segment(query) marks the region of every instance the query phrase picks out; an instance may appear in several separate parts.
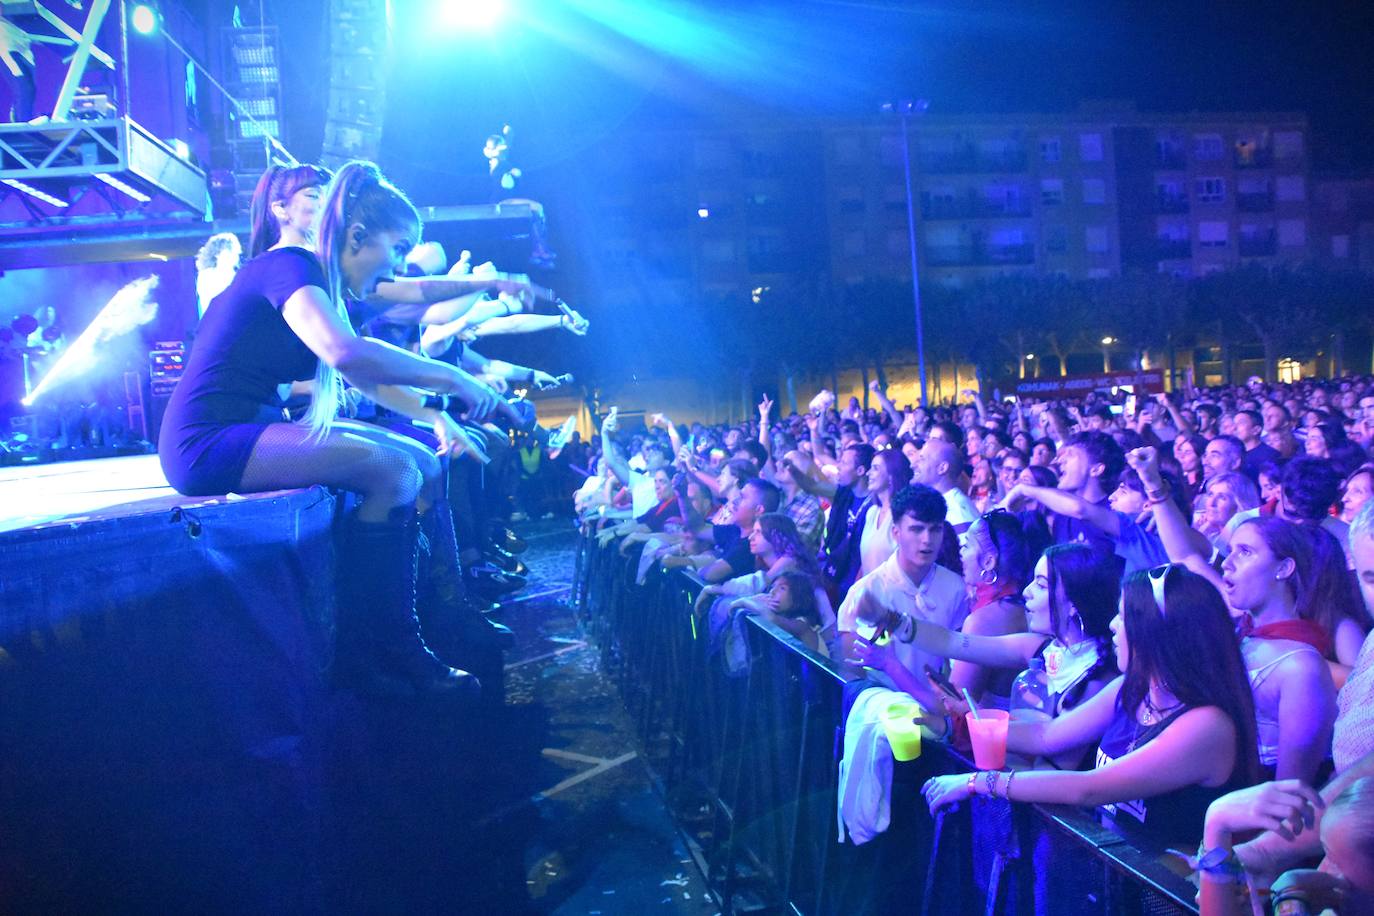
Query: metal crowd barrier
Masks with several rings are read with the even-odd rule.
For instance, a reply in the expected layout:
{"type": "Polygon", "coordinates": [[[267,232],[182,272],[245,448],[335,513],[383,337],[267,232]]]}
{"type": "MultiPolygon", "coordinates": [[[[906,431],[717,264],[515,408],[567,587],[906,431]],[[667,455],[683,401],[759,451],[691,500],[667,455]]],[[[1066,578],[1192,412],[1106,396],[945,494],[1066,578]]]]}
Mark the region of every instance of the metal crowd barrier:
{"type": "Polygon", "coordinates": [[[919,796],[919,786],[933,774],[972,770],[972,764],[946,745],[927,741],[920,759],[895,765],[891,799],[892,821],[887,831],[863,846],[837,842],[837,784],[847,680],[836,665],[765,621],[750,616],[744,628],[750,662],[744,674],[730,677],[720,657],[710,653],[705,623],[692,609],[703,582],[692,573],[652,571],[643,585],[635,584],[636,562],[584,535],[578,546],[573,598],[635,725],[642,751],[676,820],[724,913],[861,914],[865,913],[1154,914],[1197,913],[1193,885],[1166,866],[1163,851],[1134,843],[1080,808],[1036,806],[979,798],[933,820],[919,796]]]}

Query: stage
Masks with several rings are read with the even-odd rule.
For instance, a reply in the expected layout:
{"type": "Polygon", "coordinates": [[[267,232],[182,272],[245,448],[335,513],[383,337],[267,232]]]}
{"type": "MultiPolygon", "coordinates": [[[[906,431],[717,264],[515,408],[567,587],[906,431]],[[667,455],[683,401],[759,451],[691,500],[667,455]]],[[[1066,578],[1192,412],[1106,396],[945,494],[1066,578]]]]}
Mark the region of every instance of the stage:
{"type": "Polygon", "coordinates": [[[518,638],[506,660],[507,704],[502,710],[460,708],[441,700],[375,700],[332,687],[328,675],[336,594],[333,537],[339,497],[320,489],[213,499],[183,498],[167,488],[153,456],[5,469],[0,485],[0,912],[467,912],[471,913],[712,912],[711,902],[649,786],[621,707],[567,602],[573,532],[565,519],[524,526],[531,586],[502,612],[518,638]],[[665,882],[672,884],[672,906],[663,906],[665,882]]]}

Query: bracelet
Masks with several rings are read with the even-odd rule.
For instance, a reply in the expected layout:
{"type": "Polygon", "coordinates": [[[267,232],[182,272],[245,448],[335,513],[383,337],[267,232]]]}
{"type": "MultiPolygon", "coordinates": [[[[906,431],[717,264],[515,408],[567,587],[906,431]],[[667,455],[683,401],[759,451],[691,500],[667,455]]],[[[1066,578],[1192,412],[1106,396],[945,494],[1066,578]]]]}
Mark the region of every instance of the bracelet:
{"type": "Polygon", "coordinates": [[[990,797],[995,797],[994,791],[997,772],[992,770],[984,771],[986,794],[990,797]]]}
{"type": "Polygon", "coordinates": [[[1196,856],[1190,856],[1186,853],[1171,849],[1168,852],[1184,860],[1192,870],[1210,883],[1223,884],[1239,883],[1245,880],[1245,869],[1232,849],[1221,847],[1207,850],[1204,844],[1200,842],[1196,856]]]}
{"type": "Polygon", "coordinates": [[[966,788],[969,795],[971,797],[976,795],[976,781],[979,775],[980,775],[978,771],[974,771],[969,774],[966,788]]]}
{"type": "Polygon", "coordinates": [[[1010,801],[1010,791],[1013,780],[1018,771],[1014,769],[1008,771],[1006,781],[1003,787],[1003,799],[1010,801]]]}
{"type": "Polygon", "coordinates": [[[1154,505],[1166,502],[1170,495],[1170,486],[1166,480],[1162,485],[1161,489],[1154,491],[1146,490],[1147,504],[1154,505]]]}

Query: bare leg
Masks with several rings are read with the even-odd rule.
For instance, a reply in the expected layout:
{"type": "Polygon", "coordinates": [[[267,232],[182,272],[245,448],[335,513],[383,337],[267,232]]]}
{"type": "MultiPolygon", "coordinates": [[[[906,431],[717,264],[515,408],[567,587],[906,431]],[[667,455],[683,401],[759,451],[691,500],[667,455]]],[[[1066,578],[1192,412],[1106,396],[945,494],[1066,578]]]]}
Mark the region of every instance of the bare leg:
{"type": "MultiPolygon", "coordinates": [[[[242,493],[323,485],[356,492],[363,498],[358,509],[358,520],[364,522],[386,522],[393,509],[414,506],[427,481],[414,451],[399,444],[400,437],[389,437],[375,426],[360,431],[351,424],[339,423],[323,437],[316,437],[308,427],[292,423],[268,425],[261,434],[244,471],[239,489],[242,493]]],[[[431,452],[429,460],[437,464],[431,452]]]]}

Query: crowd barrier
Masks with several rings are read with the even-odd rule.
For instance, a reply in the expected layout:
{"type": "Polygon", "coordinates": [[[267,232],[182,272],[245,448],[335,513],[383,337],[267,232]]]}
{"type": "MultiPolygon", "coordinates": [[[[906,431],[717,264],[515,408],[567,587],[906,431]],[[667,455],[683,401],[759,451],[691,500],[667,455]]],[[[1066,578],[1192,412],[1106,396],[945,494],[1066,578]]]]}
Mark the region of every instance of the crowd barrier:
{"type": "Polygon", "coordinates": [[[636,562],[586,536],[579,539],[574,586],[576,603],[634,722],[645,759],[724,913],[860,914],[864,913],[1161,914],[1197,913],[1194,887],[1169,866],[1164,852],[1122,835],[1091,812],[1064,806],[1036,806],[979,798],[932,819],[917,790],[930,775],[971,770],[973,766],[947,745],[928,741],[917,761],[895,764],[889,830],[863,846],[837,842],[836,791],[847,679],[835,664],[767,622],[751,616],[744,627],[750,662],[743,673],[731,677],[719,656],[710,654],[704,624],[692,611],[702,581],[692,573],[651,571],[643,585],[635,582],[636,562]]]}

